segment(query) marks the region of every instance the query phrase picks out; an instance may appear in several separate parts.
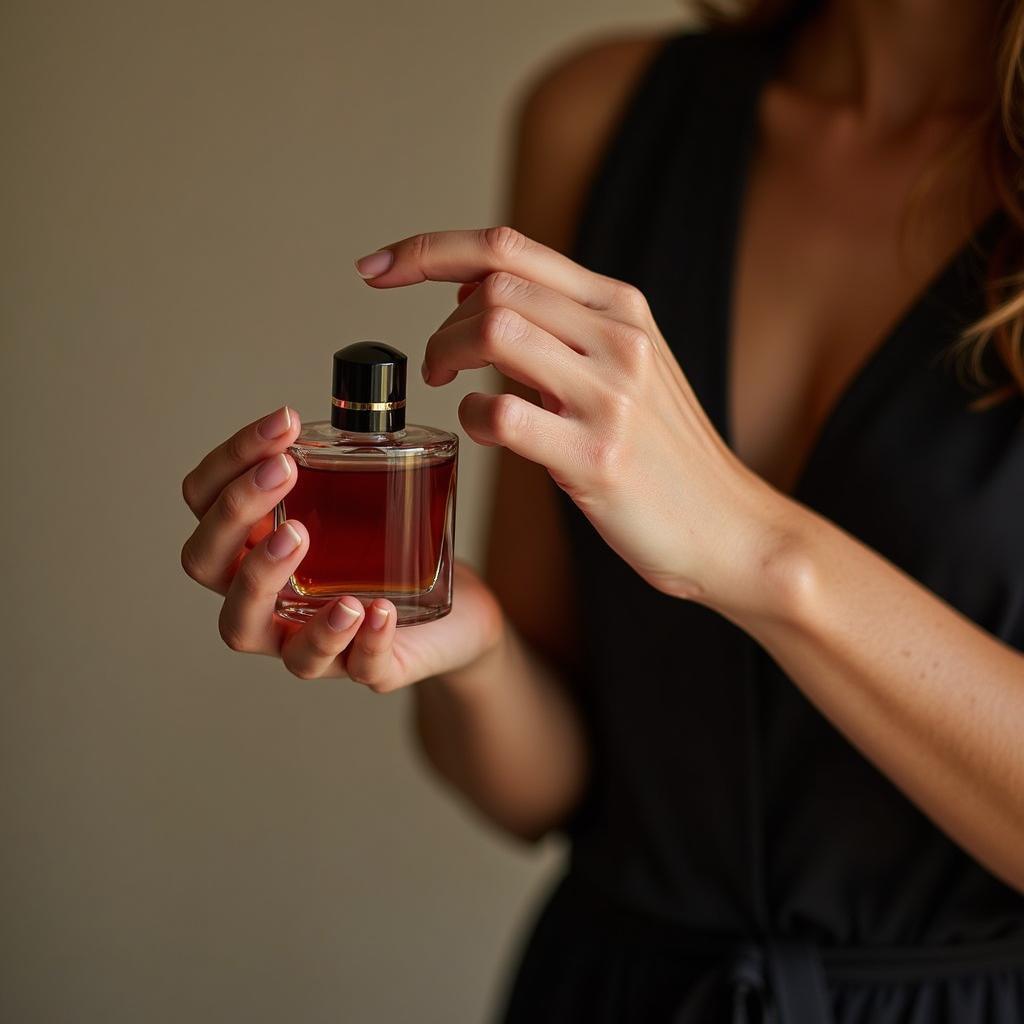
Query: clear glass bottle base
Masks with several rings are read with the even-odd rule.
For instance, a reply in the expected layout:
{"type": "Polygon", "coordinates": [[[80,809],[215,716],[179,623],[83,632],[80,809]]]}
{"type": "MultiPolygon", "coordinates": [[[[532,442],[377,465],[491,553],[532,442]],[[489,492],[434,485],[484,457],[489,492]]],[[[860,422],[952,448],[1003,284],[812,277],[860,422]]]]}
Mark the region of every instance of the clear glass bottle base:
{"type": "MultiPolygon", "coordinates": [[[[428,595],[405,595],[397,596],[392,594],[352,592],[351,596],[357,597],[366,607],[376,598],[386,598],[394,604],[397,610],[399,627],[441,619],[451,611],[451,603],[437,604],[436,599],[431,603],[428,595]]],[[[277,598],[276,613],[283,618],[300,624],[309,621],[321,608],[332,603],[336,598],[317,598],[301,596],[293,593],[287,596],[283,594],[277,598]]]]}
{"type": "Polygon", "coordinates": [[[276,612],[287,620],[303,623],[340,597],[352,595],[368,606],[374,599],[386,598],[396,606],[399,627],[443,618],[451,609],[458,437],[441,429],[411,424],[389,435],[361,434],[335,428],[329,421],[308,423],[289,449],[298,469],[294,486],[275,510],[275,529],[289,518],[302,523],[309,534],[309,549],[276,600],[276,612]]]}

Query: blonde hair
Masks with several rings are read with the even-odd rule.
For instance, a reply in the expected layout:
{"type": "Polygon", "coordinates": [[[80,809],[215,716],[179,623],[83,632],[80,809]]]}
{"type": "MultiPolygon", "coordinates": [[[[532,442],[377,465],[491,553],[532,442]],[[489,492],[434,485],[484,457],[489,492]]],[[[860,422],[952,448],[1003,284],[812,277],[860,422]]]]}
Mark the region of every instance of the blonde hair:
{"type": "MultiPolygon", "coordinates": [[[[987,312],[963,331],[954,350],[966,375],[975,385],[987,389],[987,394],[977,404],[986,406],[1015,395],[1024,395],[1024,178],[1024,0],[1000,0],[996,14],[993,54],[994,74],[991,101],[974,126],[983,141],[985,166],[1000,205],[1007,215],[1007,228],[991,252],[985,286],[987,312]],[[988,349],[993,350],[1009,377],[1009,382],[995,387],[983,363],[988,349]]],[[[707,23],[715,27],[741,29],[773,28],[803,20],[821,8],[827,0],[736,0],[728,5],[721,0],[697,0],[698,9],[707,23]]]]}

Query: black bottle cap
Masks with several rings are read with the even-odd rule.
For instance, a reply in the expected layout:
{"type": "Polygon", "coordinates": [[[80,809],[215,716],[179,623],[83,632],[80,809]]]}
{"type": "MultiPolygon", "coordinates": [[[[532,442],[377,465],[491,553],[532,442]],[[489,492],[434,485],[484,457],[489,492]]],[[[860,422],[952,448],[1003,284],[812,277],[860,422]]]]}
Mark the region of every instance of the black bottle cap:
{"type": "Polygon", "coordinates": [[[381,342],[365,341],[351,344],[334,353],[331,423],[337,428],[353,432],[386,433],[401,430],[405,425],[407,358],[405,354],[391,346],[381,342]]]}

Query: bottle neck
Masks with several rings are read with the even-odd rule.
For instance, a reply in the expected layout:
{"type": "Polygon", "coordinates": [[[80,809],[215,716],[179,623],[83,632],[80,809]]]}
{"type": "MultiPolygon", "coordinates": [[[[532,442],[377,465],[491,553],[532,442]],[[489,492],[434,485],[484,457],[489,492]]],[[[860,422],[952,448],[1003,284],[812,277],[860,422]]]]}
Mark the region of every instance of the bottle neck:
{"type": "Polygon", "coordinates": [[[346,403],[334,397],[332,401],[331,422],[335,428],[348,432],[363,434],[393,434],[405,429],[405,402],[346,403]],[[367,405],[375,406],[367,409],[367,405]]]}
{"type": "Polygon", "coordinates": [[[354,444],[371,446],[401,441],[406,435],[406,428],[403,424],[401,429],[390,431],[358,431],[335,427],[336,435],[336,440],[350,441],[354,444]]]}

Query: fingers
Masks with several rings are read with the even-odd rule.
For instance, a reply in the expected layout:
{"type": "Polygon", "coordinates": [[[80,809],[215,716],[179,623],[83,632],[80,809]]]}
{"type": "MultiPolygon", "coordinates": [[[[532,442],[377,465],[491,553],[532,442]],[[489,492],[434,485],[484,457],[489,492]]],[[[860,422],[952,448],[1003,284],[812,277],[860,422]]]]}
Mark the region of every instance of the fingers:
{"type": "Polygon", "coordinates": [[[183,497],[197,518],[202,518],[226,486],[233,480],[260,461],[283,450],[295,440],[301,428],[299,416],[286,405],[269,415],[244,427],[208,454],[184,479],[182,486],[183,497]]]}
{"type": "Polygon", "coordinates": [[[553,394],[571,406],[570,395],[587,369],[585,359],[553,336],[513,310],[505,308],[490,308],[439,330],[430,338],[423,364],[424,381],[433,385],[441,385],[454,380],[459,371],[492,365],[502,373],[541,393],[553,394]]]}
{"type": "Polygon", "coordinates": [[[182,566],[190,577],[209,589],[224,593],[231,582],[239,555],[244,549],[253,528],[273,510],[295,484],[296,466],[291,456],[283,452],[272,456],[227,484],[203,514],[199,523],[184,545],[181,555],[182,566]]]}
{"type": "Polygon", "coordinates": [[[505,308],[513,310],[554,336],[579,353],[587,353],[596,348],[594,341],[606,316],[545,286],[506,271],[498,271],[487,276],[464,294],[459,290],[459,304],[442,325],[442,329],[461,319],[465,319],[491,308],[505,308]]]}
{"type": "Polygon", "coordinates": [[[490,309],[506,309],[511,310],[538,326],[578,353],[589,354],[599,351],[603,325],[609,323],[608,316],[582,305],[551,289],[508,272],[501,271],[489,275],[473,289],[441,326],[441,330],[463,319],[467,319],[490,309]]]}
{"type": "Polygon", "coordinates": [[[355,638],[345,658],[345,671],[353,681],[363,684],[378,693],[388,692],[401,685],[398,666],[393,653],[393,648],[397,619],[397,610],[392,602],[378,598],[367,607],[365,621],[355,638]]]}
{"type": "Polygon", "coordinates": [[[472,392],[464,396],[459,406],[459,418],[468,435],[482,445],[500,445],[529,460],[545,466],[557,479],[565,477],[580,460],[573,452],[580,449],[578,421],[547,410],[517,395],[508,393],[490,394],[472,392]]]}
{"type": "Polygon", "coordinates": [[[287,520],[242,559],[232,579],[220,613],[219,626],[222,639],[232,650],[272,655],[280,654],[285,634],[283,624],[274,617],[276,598],[307,552],[309,540],[305,527],[299,521],[287,520]]]}
{"type": "Polygon", "coordinates": [[[447,231],[415,235],[388,246],[356,261],[357,270],[371,286],[388,288],[415,284],[425,281],[474,282],[496,271],[505,271],[536,282],[561,293],[582,304],[596,308],[606,308],[613,298],[610,279],[589,271],[562,254],[530,239],[513,228],[501,226],[483,229],[447,231]]]}
{"type": "Polygon", "coordinates": [[[301,679],[313,679],[328,676],[342,676],[346,674],[338,657],[351,643],[365,619],[363,604],[355,596],[346,596],[320,609],[302,628],[287,637],[281,647],[281,657],[288,670],[301,679]]]}

